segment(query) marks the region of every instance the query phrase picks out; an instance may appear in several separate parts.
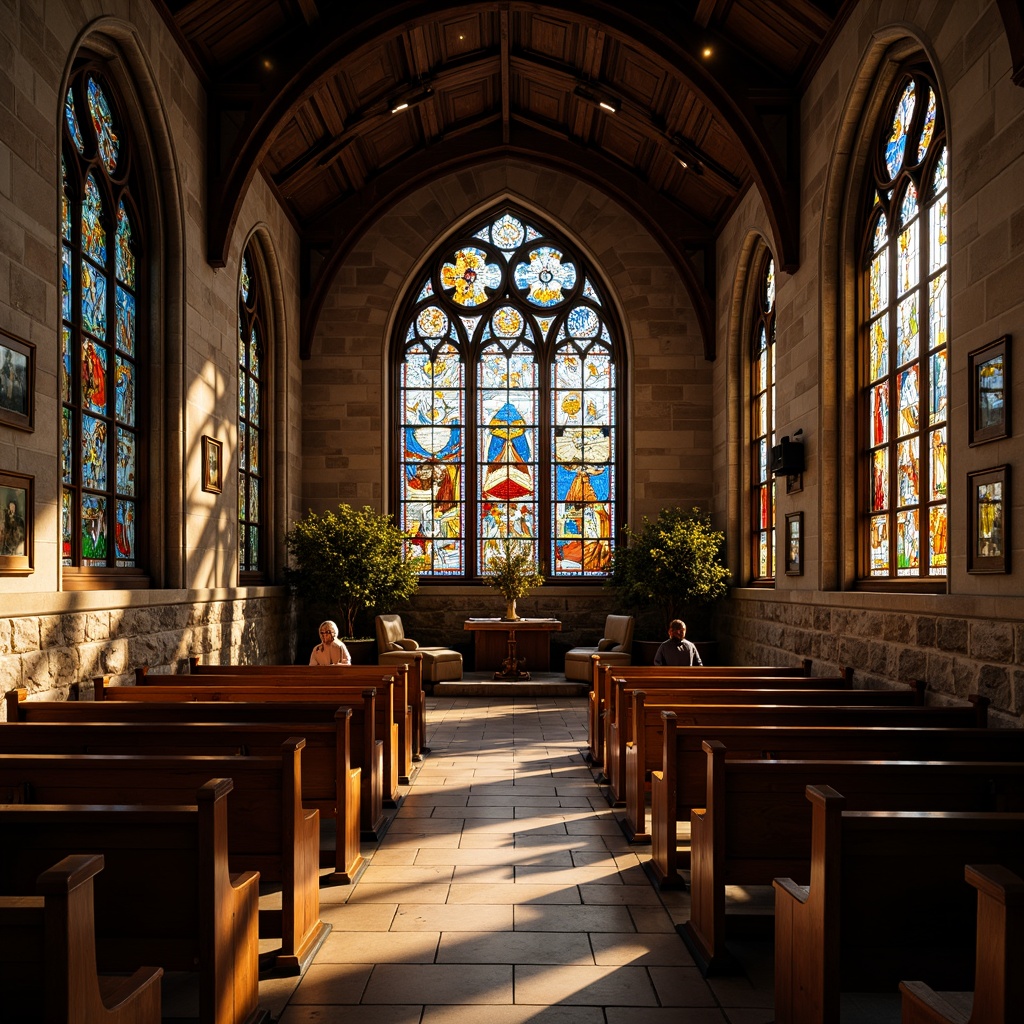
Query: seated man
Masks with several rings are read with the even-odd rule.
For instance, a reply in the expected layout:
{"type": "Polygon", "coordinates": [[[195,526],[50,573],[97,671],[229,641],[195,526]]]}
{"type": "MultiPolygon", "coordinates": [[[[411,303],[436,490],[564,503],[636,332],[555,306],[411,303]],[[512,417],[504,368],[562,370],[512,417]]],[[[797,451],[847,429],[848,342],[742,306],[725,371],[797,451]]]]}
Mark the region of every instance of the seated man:
{"type": "Polygon", "coordinates": [[[681,619],[674,619],[669,623],[668,630],[669,638],[660,645],[654,657],[654,664],[665,666],[701,666],[702,662],[695,645],[691,642],[685,639],[686,625],[681,619]]]}

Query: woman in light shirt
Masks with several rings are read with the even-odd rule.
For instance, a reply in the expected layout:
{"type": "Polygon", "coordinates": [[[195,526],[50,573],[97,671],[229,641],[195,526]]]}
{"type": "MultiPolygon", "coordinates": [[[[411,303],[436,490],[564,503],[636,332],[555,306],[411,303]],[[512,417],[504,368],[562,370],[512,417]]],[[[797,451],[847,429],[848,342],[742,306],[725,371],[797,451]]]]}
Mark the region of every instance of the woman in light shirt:
{"type": "Polygon", "coordinates": [[[349,652],[345,645],[338,638],[338,628],[335,622],[328,620],[321,623],[319,630],[321,642],[314,647],[310,659],[309,665],[348,665],[352,663],[349,652]]]}

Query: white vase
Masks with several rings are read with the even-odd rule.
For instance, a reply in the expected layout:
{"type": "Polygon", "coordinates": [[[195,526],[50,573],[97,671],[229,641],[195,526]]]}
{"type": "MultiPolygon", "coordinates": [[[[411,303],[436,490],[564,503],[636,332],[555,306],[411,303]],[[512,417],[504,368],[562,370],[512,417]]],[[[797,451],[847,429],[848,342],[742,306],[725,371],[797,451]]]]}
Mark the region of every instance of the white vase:
{"type": "Polygon", "coordinates": [[[503,618],[504,621],[516,621],[520,618],[517,613],[516,608],[516,598],[506,598],[506,609],[503,618]]]}

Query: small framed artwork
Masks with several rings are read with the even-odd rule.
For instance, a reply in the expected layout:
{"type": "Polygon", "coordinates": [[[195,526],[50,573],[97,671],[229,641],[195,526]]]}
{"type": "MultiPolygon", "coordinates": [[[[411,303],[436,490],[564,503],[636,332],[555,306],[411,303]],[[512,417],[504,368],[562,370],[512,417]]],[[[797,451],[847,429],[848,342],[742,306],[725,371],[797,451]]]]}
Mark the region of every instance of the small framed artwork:
{"type": "Polygon", "coordinates": [[[968,512],[969,532],[968,573],[1008,573],[1010,569],[1010,465],[1003,465],[993,468],[968,474],[968,512]]]}
{"type": "Polygon", "coordinates": [[[969,353],[969,410],[970,420],[969,445],[973,446],[1011,436],[1010,411],[1010,335],[1005,335],[995,341],[969,353]]]}
{"type": "Polygon", "coordinates": [[[203,435],[202,440],[202,458],[203,464],[202,487],[204,491],[215,493],[222,493],[222,442],[209,436],[203,435]]]}
{"type": "Polygon", "coordinates": [[[0,576],[12,576],[27,575],[33,571],[33,522],[34,510],[33,491],[34,477],[0,471],[0,576]]]}
{"type": "Polygon", "coordinates": [[[786,494],[800,493],[803,489],[803,473],[786,474],[786,494]]]}
{"type": "Polygon", "coordinates": [[[27,431],[34,430],[35,352],[35,346],[0,329],[0,422],[27,431]]]}
{"type": "Polygon", "coordinates": [[[802,545],[802,534],[803,512],[788,513],[785,518],[785,543],[786,575],[803,575],[802,545]]]}

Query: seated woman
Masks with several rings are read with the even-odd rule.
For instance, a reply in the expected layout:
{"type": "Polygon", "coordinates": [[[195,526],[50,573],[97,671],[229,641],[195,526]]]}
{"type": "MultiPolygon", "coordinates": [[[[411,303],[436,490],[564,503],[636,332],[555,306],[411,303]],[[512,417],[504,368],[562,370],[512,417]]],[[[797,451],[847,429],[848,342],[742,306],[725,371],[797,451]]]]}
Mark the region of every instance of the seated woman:
{"type": "Polygon", "coordinates": [[[320,624],[319,631],[321,642],[314,647],[309,661],[309,665],[347,665],[351,664],[350,654],[345,644],[338,640],[338,628],[335,622],[327,620],[320,624]]]}

